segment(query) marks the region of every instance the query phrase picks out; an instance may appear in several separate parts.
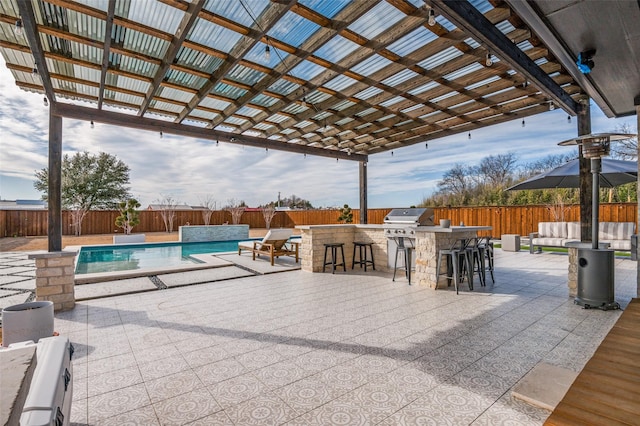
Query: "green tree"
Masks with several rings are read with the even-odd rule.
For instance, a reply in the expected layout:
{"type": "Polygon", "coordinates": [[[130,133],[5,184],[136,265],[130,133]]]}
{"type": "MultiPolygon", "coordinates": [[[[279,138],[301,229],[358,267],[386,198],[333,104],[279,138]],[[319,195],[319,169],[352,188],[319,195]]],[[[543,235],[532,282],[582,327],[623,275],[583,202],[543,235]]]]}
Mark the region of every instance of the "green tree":
{"type": "MultiPolygon", "coordinates": [[[[65,155],[62,162],[61,200],[62,208],[72,211],[72,226],[76,236],[81,235],[81,228],[82,222],[89,210],[96,209],[111,209],[115,207],[118,200],[126,199],[130,197],[128,185],[129,181],[129,167],[113,155],[102,152],[96,155],[91,154],[85,151],[71,156],[65,155]]],[[[35,172],[34,188],[43,193],[42,200],[48,200],[48,185],[49,171],[47,167],[35,172]]]]}
{"type": "Polygon", "coordinates": [[[120,202],[118,206],[118,210],[120,211],[120,215],[115,219],[116,226],[123,228],[126,235],[130,234],[133,227],[134,227],[140,223],[139,215],[139,211],[137,209],[142,205],[135,199],[132,198],[125,201],[120,202]]]}

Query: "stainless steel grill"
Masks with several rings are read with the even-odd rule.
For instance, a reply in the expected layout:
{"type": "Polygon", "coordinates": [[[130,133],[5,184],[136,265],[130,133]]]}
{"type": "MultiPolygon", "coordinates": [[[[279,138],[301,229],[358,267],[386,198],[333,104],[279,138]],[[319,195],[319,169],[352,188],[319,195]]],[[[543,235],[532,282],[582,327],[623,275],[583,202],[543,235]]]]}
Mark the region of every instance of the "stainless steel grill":
{"type": "MultiPolygon", "coordinates": [[[[387,245],[388,265],[394,266],[396,263],[396,253],[398,246],[411,248],[414,247],[415,233],[415,229],[420,226],[434,226],[434,210],[430,208],[407,208],[405,209],[392,209],[384,219],[385,236],[387,237],[387,245]]],[[[405,262],[407,255],[401,257],[401,265],[397,266],[406,269],[405,262]]],[[[415,267],[415,259],[410,259],[409,272],[411,267],[415,267]]],[[[407,274],[410,282],[410,273],[407,274]]]]}
{"type": "Polygon", "coordinates": [[[421,226],[434,226],[434,210],[430,208],[407,208],[405,209],[392,209],[384,219],[385,235],[389,238],[400,236],[410,238],[414,237],[416,227],[421,226]]]}

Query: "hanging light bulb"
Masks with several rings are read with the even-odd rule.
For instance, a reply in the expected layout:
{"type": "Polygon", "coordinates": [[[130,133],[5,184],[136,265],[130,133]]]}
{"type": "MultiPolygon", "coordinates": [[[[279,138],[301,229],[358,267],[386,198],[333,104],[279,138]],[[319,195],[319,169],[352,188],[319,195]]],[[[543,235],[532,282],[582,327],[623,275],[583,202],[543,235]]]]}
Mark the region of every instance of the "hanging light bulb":
{"type": "Polygon", "coordinates": [[[485,63],[487,67],[491,67],[493,64],[492,57],[490,52],[487,52],[486,59],[485,63]]]}
{"type": "Polygon", "coordinates": [[[525,119],[523,119],[521,125],[523,128],[525,127],[526,123],[525,124],[525,119]]]}
{"type": "Polygon", "coordinates": [[[425,149],[428,149],[428,143],[425,143],[425,149]]]}
{"type": "Polygon", "coordinates": [[[393,150],[392,152],[391,150],[391,156],[395,155],[394,154],[393,150]]]}
{"type": "Polygon", "coordinates": [[[469,141],[471,138],[471,134],[469,131],[468,136],[469,141]]]}
{"type": "Polygon", "coordinates": [[[219,142],[220,141],[216,140],[216,146],[219,146],[219,142]]]}
{"type": "Polygon", "coordinates": [[[48,98],[46,97],[44,97],[43,102],[44,102],[44,106],[48,106],[49,104],[48,98]]]}
{"type": "Polygon", "coordinates": [[[90,127],[93,129],[95,126],[94,122],[92,119],[90,122],[90,127]]]}
{"type": "Polygon", "coordinates": [[[163,132],[161,131],[159,132],[160,138],[163,138],[163,132]]]}
{"type": "Polygon", "coordinates": [[[271,53],[269,45],[267,44],[265,47],[265,54],[264,52],[265,60],[269,63],[271,59],[271,53]]]}
{"type": "Polygon", "coordinates": [[[570,123],[571,123],[571,117],[569,114],[567,117],[567,122],[570,123]]]}
{"type": "Polygon", "coordinates": [[[428,17],[428,25],[430,26],[434,26],[436,23],[435,15],[435,11],[432,6],[429,8],[428,17]]]}
{"type": "Polygon", "coordinates": [[[339,158],[336,158],[336,162],[340,161],[339,160],[339,158]]]}
{"type": "Polygon", "coordinates": [[[17,19],[15,23],[14,31],[15,35],[20,36],[22,36],[24,33],[23,28],[23,24],[21,19],[17,19]]]}
{"type": "Polygon", "coordinates": [[[553,111],[555,108],[555,104],[552,102],[550,102],[549,107],[549,111],[553,111]]]}

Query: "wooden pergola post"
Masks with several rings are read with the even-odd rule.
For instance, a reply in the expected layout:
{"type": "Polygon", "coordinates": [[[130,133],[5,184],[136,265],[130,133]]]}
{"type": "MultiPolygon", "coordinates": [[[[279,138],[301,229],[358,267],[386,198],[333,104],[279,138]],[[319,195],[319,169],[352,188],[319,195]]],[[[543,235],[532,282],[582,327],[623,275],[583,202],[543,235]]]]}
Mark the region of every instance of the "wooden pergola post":
{"type": "Polygon", "coordinates": [[[368,216],[367,193],[367,161],[360,161],[359,163],[360,203],[359,209],[360,211],[360,224],[368,224],[368,216]]]}
{"type": "MultiPolygon", "coordinates": [[[[582,145],[579,145],[579,167],[580,209],[581,241],[592,241],[592,201],[593,203],[591,164],[590,160],[584,157],[582,151],[582,145]]],[[[587,97],[580,100],[580,106],[577,117],[578,136],[589,135],[591,131],[590,99],[587,97]]]]}
{"type": "Polygon", "coordinates": [[[62,249],[62,210],[61,201],[62,167],[62,117],[54,115],[53,108],[50,109],[49,126],[49,132],[48,193],[48,252],[60,252],[62,249]]]}

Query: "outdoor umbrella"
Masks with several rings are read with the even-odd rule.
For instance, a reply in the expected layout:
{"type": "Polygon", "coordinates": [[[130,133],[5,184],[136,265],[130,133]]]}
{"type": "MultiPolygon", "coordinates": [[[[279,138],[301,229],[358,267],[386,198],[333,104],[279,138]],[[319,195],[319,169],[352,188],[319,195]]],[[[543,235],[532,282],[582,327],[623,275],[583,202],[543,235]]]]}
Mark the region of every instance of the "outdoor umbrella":
{"type": "MultiPolygon", "coordinates": [[[[508,190],[523,190],[542,189],[565,188],[579,188],[579,159],[574,159],[558,167],[530,178],[507,189],[508,190]]],[[[637,161],[629,161],[617,160],[606,158],[602,158],[602,171],[600,174],[600,187],[613,187],[637,181],[637,161]]]]}

